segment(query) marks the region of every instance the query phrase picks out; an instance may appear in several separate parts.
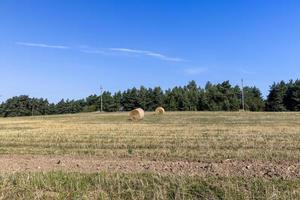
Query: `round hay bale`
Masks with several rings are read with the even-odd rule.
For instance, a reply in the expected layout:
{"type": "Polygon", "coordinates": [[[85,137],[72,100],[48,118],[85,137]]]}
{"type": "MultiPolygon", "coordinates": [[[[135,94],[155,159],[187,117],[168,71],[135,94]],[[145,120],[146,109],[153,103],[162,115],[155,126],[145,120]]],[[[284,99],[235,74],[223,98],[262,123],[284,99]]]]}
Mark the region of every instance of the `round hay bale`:
{"type": "Polygon", "coordinates": [[[155,113],[158,114],[164,114],[165,113],[165,109],[162,107],[158,107],[155,109],[155,113]]]}
{"type": "Polygon", "coordinates": [[[130,119],[135,121],[140,120],[142,120],[144,117],[144,110],[140,108],[139,108],[132,110],[129,114],[130,119]]]}

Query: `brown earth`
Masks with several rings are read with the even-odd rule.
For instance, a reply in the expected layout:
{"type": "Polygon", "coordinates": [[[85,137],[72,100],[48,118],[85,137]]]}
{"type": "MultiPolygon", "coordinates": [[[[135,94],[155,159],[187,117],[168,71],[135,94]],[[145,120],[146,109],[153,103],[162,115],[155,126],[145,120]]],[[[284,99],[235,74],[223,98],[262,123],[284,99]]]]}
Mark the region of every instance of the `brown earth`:
{"type": "Polygon", "coordinates": [[[213,176],[228,177],[232,176],[255,177],[271,178],[292,179],[300,179],[300,162],[290,161],[270,162],[272,161],[256,161],[246,160],[244,161],[227,159],[220,162],[206,162],[168,161],[156,161],[142,160],[138,158],[128,158],[124,159],[116,158],[103,158],[91,156],[75,156],[63,155],[59,156],[55,155],[0,155],[0,173],[29,172],[43,171],[44,172],[56,170],[90,173],[102,171],[131,173],[132,172],[152,172],[164,174],[169,174],[197,176],[213,176]]]}

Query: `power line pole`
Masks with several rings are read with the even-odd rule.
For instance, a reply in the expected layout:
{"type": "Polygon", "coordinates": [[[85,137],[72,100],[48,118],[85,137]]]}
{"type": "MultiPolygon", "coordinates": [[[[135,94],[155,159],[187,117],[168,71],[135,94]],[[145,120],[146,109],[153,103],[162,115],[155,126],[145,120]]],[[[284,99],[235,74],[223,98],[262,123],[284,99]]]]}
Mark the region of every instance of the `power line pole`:
{"type": "Polygon", "coordinates": [[[241,95],[242,93],[241,98],[242,108],[244,112],[245,110],[245,103],[244,99],[245,101],[244,96],[244,92],[243,79],[241,79],[241,95]]]}
{"type": "Polygon", "coordinates": [[[100,108],[100,112],[103,112],[103,97],[102,99],[103,93],[103,88],[104,87],[100,86],[100,101],[101,103],[100,108]]]}
{"type": "Polygon", "coordinates": [[[32,116],[34,116],[34,103],[32,106],[32,116]]]}

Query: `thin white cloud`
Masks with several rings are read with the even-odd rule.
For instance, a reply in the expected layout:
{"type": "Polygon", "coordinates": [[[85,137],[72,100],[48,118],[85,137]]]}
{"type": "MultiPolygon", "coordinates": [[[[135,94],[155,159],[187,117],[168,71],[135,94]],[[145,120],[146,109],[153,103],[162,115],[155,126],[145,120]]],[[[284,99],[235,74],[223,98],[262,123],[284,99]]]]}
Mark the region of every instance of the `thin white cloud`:
{"type": "MultiPolygon", "coordinates": [[[[187,61],[183,59],[176,57],[170,57],[156,52],[143,50],[124,48],[103,48],[97,49],[91,48],[85,45],[84,46],[80,46],[78,50],[83,53],[91,54],[112,55],[117,55],[121,53],[125,53],[130,54],[136,56],[140,55],[145,56],[153,57],[161,60],[168,61],[176,62],[180,62],[187,61]]],[[[46,48],[61,49],[72,49],[68,46],[60,45],[51,45],[43,43],[20,42],[16,42],[17,45],[25,46],[30,47],[46,48]]]]}
{"type": "Polygon", "coordinates": [[[185,69],[185,73],[188,75],[198,75],[203,73],[207,71],[207,70],[208,69],[199,67],[197,68],[189,68],[185,69]]]}
{"type": "Polygon", "coordinates": [[[108,56],[114,56],[118,55],[117,53],[113,52],[106,48],[99,48],[97,49],[86,46],[84,47],[79,47],[79,51],[82,53],[89,54],[94,54],[108,56]]]}
{"type": "Polygon", "coordinates": [[[142,50],[133,49],[123,48],[109,48],[110,51],[112,51],[126,53],[140,54],[146,56],[154,57],[163,60],[168,61],[179,62],[183,62],[184,60],[180,58],[172,57],[167,56],[159,53],[150,51],[142,50]]]}
{"type": "Polygon", "coordinates": [[[71,47],[60,45],[50,45],[41,43],[37,43],[21,42],[16,42],[17,45],[32,47],[47,48],[62,49],[68,49],[71,47]]]}
{"type": "Polygon", "coordinates": [[[148,51],[139,50],[124,48],[109,48],[109,50],[114,51],[122,52],[131,53],[143,53],[143,54],[148,51]]]}

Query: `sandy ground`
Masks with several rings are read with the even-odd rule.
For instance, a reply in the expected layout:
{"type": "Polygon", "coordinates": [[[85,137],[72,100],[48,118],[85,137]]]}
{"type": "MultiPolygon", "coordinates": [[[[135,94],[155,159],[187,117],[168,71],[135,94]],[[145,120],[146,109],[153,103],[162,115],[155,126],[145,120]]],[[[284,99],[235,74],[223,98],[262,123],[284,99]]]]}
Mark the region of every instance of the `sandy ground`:
{"type": "Polygon", "coordinates": [[[164,161],[155,161],[143,160],[136,158],[116,159],[112,158],[108,158],[61,155],[62,156],[52,155],[0,155],[0,173],[29,172],[43,171],[44,172],[56,170],[90,173],[102,171],[115,172],[123,172],[127,173],[136,172],[152,172],[164,174],[169,174],[197,176],[213,176],[228,177],[233,176],[256,177],[272,178],[291,179],[300,179],[300,162],[295,162],[287,161],[283,162],[257,161],[248,161],[226,160],[219,162],[208,162],[164,161]]]}

